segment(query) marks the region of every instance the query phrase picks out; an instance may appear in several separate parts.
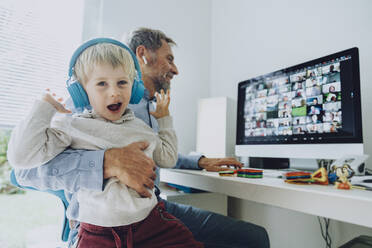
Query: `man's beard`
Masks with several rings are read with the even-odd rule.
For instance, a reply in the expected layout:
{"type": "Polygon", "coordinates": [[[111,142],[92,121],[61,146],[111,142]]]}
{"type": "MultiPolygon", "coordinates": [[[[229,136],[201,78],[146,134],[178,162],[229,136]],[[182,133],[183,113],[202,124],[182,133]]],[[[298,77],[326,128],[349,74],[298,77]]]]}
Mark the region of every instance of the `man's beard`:
{"type": "Polygon", "coordinates": [[[170,82],[168,82],[164,79],[166,78],[156,78],[158,79],[154,80],[154,85],[156,92],[159,92],[160,94],[161,89],[163,89],[165,93],[166,91],[170,89],[170,82]]]}

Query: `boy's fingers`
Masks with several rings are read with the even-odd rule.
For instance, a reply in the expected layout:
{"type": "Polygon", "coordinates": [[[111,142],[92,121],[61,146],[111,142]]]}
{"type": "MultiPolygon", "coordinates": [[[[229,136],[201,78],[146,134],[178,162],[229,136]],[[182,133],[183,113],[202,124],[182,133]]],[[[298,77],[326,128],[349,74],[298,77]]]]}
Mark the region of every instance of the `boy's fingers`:
{"type": "Polygon", "coordinates": [[[166,96],[168,97],[166,98],[170,98],[170,90],[168,88],[167,92],[166,96]]]}
{"type": "Polygon", "coordinates": [[[71,111],[66,109],[62,109],[61,112],[62,113],[73,113],[71,111]]]}
{"type": "Polygon", "coordinates": [[[71,111],[65,108],[64,108],[60,110],[60,112],[65,113],[73,113],[71,111]]]}
{"type": "Polygon", "coordinates": [[[170,104],[170,98],[168,98],[168,100],[166,104],[167,109],[168,108],[170,104]]]}
{"type": "Polygon", "coordinates": [[[46,92],[43,95],[43,100],[48,102],[49,103],[60,113],[64,113],[68,114],[72,113],[72,111],[65,108],[66,105],[61,103],[63,100],[63,98],[61,97],[57,99],[55,98],[56,94],[54,93],[51,94],[49,88],[45,89],[46,92]]]}
{"type": "Polygon", "coordinates": [[[149,112],[150,114],[151,115],[155,117],[156,118],[157,117],[157,113],[155,112],[149,112]]]}
{"type": "Polygon", "coordinates": [[[166,96],[165,102],[165,106],[168,107],[169,107],[170,101],[170,90],[168,89],[165,96],[166,96]]]}
{"type": "Polygon", "coordinates": [[[65,104],[62,105],[61,103],[57,102],[55,102],[55,106],[58,112],[63,113],[72,113],[71,111],[65,108],[65,104]]]}

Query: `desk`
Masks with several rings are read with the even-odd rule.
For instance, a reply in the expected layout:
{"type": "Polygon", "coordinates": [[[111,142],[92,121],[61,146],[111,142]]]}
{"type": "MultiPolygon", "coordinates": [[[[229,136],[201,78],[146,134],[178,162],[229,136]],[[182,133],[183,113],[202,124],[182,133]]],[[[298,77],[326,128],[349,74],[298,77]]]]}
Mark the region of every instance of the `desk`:
{"type": "Polygon", "coordinates": [[[160,180],[164,182],[177,184],[223,194],[230,196],[292,210],[323,217],[368,227],[372,229],[372,191],[358,190],[339,190],[330,185],[329,186],[315,185],[299,185],[287,184],[282,179],[270,177],[266,177],[261,179],[252,179],[233,177],[221,177],[215,172],[210,172],[194,170],[166,169],[160,169],[160,180]]]}

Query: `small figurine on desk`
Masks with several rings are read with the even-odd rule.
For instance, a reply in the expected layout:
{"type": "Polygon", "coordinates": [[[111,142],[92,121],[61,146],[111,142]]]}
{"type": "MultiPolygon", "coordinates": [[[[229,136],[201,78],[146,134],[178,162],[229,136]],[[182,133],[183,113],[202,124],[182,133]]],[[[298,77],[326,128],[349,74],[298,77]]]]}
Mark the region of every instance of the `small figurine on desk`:
{"type": "Polygon", "coordinates": [[[332,172],[336,174],[337,175],[337,179],[335,183],[335,187],[338,189],[343,189],[347,190],[351,189],[351,184],[349,180],[354,174],[355,173],[353,169],[347,164],[343,164],[345,165],[341,166],[342,167],[332,166],[332,172]]]}
{"type": "Polygon", "coordinates": [[[328,176],[326,168],[322,167],[315,172],[311,175],[311,179],[315,182],[312,183],[324,185],[328,185],[329,183],[328,176]]]}

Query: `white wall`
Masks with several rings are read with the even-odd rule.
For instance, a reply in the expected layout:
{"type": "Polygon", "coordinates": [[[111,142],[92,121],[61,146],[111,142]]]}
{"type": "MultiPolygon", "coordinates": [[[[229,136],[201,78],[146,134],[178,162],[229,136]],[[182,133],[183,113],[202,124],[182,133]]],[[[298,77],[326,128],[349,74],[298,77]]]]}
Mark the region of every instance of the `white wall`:
{"type": "MultiPolygon", "coordinates": [[[[356,46],[359,47],[360,57],[361,85],[364,147],[365,153],[372,155],[372,130],[368,128],[372,122],[372,116],[367,114],[372,110],[372,98],[367,96],[372,92],[372,69],[372,14],[372,1],[366,0],[351,1],[347,0],[316,0],[310,1],[280,0],[251,1],[237,0],[229,1],[217,0],[212,2],[212,37],[211,78],[210,95],[214,97],[227,95],[236,99],[238,82],[267,73],[356,46]]],[[[367,163],[372,169],[372,156],[367,163]]]]}
{"type": "MultiPolygon", "coordinates": [[[[371,112],[372,104],[371,92],[372,69],[372,1],[366,0],[351,1],[347,0],[314,0],[310,1],[280,0],[251,1],[237,0],[228,1],[216,0],[212,2],[212,37],[210,97],[227,96],[237,99],[237,82],[300,63],[355,46],[359,47],[360,55],[362,103],[365,153],[372,155],[372,131],[369,127],[372,123],[372,116],[367,114],[371,112]]],[[[326,246],[321,238],[319,225],[315,216],[307,215],[301,213],[232,198],[229,204],[229,215],[262,225],[268,230],[272,247],[321,247],[326,246]]],[[[334,248],[361,234],[372,235],[372,229],[354,225],[332,221],[331,230],[334,248]]],[[[370,159],[368,168],[372,168],[372,160],[370,159]]]]}
{"type": "Polygon", "coordinates": [[[198,1],[200,0],[182,1],[165,0],[153,1],[147,1],[143,0],[133,1],[118,1],[86,0],[85,24],[83,36],[85,40],[94,37],[101,36],[112,37],[120,39],[123,33],[139,27],[148,27],[161,30],[175,41],[178,45],[172,49],[175,55],[175,62],[178,67],[180,73],[172,80],[171,103],[171,113],[174,117],[175,126],[179,141],[179,149],[181,153],[187,153],[195,149],[197,99],[208,96],[210,68],[211,7],[210,0],[198,1]]]}

